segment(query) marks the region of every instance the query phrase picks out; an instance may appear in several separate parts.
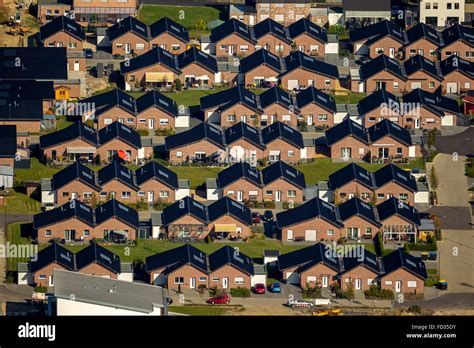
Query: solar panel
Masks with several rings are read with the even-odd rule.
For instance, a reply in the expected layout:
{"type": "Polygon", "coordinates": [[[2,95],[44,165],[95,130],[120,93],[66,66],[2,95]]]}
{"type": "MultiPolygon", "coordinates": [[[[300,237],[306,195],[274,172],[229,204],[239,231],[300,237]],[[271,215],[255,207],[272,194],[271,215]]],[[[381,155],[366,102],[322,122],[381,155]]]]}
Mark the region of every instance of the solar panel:
{"type": "Polygon", "coordinates": [[[361,130],[362,130],[362,126],[357,123],[353,122],[351,122],[352,126],[353,126],[361,130]]]}
{"type": "Polygon", "coordinates": [[[287,131],[287,132],[294,133],[294,130],[291,128],[285,125],[283,125],[283,129],[287,131]]]}
{"type": "Polygon", "coordinates": [[[196,256],[198,255],[193,255],[193,259],[194,259],[200,263],[204,263],[204,262],[203,258],[196,256]]]}
{"type": "Polygon", "coordinates": [[[406,259],[406,263],[415,268],[419,267],[415,264],[415,263],[408,259],[406,259]]]}
{"type": "Polygon", "coordinates": [[[7,68],[14,68],[15,66],[15,62],[13,61],[4,61],[4,67],[7,68]]]}
{"type": "Polygon", "coordinates": [[[209,130],[217,134],[220,134],[220,132],[216,129],[211,126],[210,125],[209,130]]]}
{"type": "Polygon", "coordinates": [[[426,99],[424,100],[430,103],[433,103],[434,105],[435,102],[436,101],[430,98],[425,98],[427,97],[423,98],[426,99]]]}
{"type": "Polygon", "coordinates": [[[169,175],[166,173],[160,170],[157,172],[162,176],[168,178],[169,178],[169,175]]]}
{"type": "Polygon", "coordinates": [[[370,263],[376,266],[377,266],[377,264],[376,260],[373,259],[366,256],[366,260],[370,263]]]}
{"type": "Polygon", "coordinates": [[[365,174],[360,172],[359,175],[366,180],[368,181],[371,179],[365,174]]]}
{"type": "Polygon", "coordinates": [[[263,53],[268,55],[267,56],[275,60],[276,61],[278,61],[278,57],[277,57],[270,53],[266,52],[263,53]]]}
{"type": "Polygon", "coordinates": [[[206,59],[208,59],[208,55],[203,52],[199,50],[198,49],[198,54],[205,58],[206,59]]]}
{"type": "Polygon", "coordinates": [[[122,103],[130,107],[132,107],[132,105],[130,101],[123,99],[122,98],[122,103]]]}
{"type": "Polygon", "coordinates": [[[429,60],[424,58],[425,59],[423,59],[425,63],[431,65],[429,66],[434,66],[434,63],[433,62],[429,60]]]}
{"type": "Polygon", "coordinates": [[[91,210],[89,207],[83,204],[79,204],[79,207],[87,212],[90,212],[91,210]]]}
{"type": "Polygon", "coordinates": [[[314,59],[311,57],[304,55],[303,58],[304,59],[308,61],[314,62],[314,59]]]}
{"type": "Polygon", "coordinates": [[[250,132],[254,134],[257,134],[257,131],[253,128],[247,125],[246,124],[246,129],[250,132]]]}
{"type": "Polygon", "coordinates": [[[204,210],[204,206],[201,204],[195,201],[192,201],[193,205],[199,209],[204,210]]]}
{"type": "Polygon", "coordinates": [[[237,203],[238,202],[236,202],[232,200],[231,199],[231,204],[235,207],[242,211],[244,210],[242,205],[237,203]]]}
{"type": "Polygon", "coordinates": [[[408,178],[400,173],[397,173],[397,176],[403,180],[406,181],[408,180],[408,178]]]}
{"type": "Polygon", "coordinates": [[[249,170],[248,173],[253,176],[257,178],[258,178],[258,175],[255,171],[249,170]]]}
{"type": "Polygon", "coordinates": [[[108,263],[110,263],[108,264],[112,263],[112,260],[106,255],[102,253],[99,253],[99,257],[104,260],[108,263]]]}
{"type": "Polygon", "coordinates": [[[243,98],[249,102],[249,103],[254,104],[255,102],[255,100],[247,96],[246,96],[243,98]]]}
{"type": "Polygon", "coordinates": [[[428,31],[428,35],[436,39],[438,39],[438,35],[437,35],[431,31],[428,31]]]}
{"type": "Polygon", "coordinates": [[[315,28],[311,26],[310,25],[309,30],[315,32],[319,34],[319,30],[318,30],[315,28]]]}
{"type": "Polygon", "coordinates": [[[6,48],[3,50],[4,56],[10,56],[8,57],[15,56],[17,55],[17,50],[13,48],[6,48]]]}
{"type": "Polygon", "coordinates": [[[391,123],[391,126],[396,129],[400,131],[401,131],[401,127],[394,123],[391,123]]]}
{"type": "Polygon", "coordinates": [[[327,203],[323,201],[321,201],[321,204],[326,208],[332,211],[333,211],[333,207],[327,203]]]}
{"type": "Polygon", "coordinates": [[[284,31],[280,28],[275,26],[274,29],[276,31],[282,34],[284,34],[284,31]]]}
{"type": "Polygon", "coordinates": [[[285,171],[287,175],[292,176],[290,177],[296,178],[296,174],[292,172],[287,169],[285,171]]]}
{"type": "Polygon", "coordinates": [[[285,96],[281,96],[281,99],[286,102],[286,103],[291,104],[291,100],[290,100],[286,97],[285,96]]]}
{"type": "Polygon", "coordinates": [[[131,129],[121,124],[120,125],[121,129],[131,134],[132,130],[131,132],[131,129]]]}
{"type": "Polygon", "coordinates": [[[248,34],[248,32],[247,28],[241,26],[240,25],[238,29],[243,32],[247,34],[248,34]]]}
{"type": "Polygon", "coordinates": [[[81,172],[83,176],[91,180],[93,179],[92,175],[89,173],[85,171],[83,171],[81,172]]]}
{"type": "Polygon", "coordinates": [[[167,57],[172,58],[172,54],[164,50],[161,50],[162,54],[166,55],[167,57]]]}
{"type": "Polygon", "coordinates": [[[363,208],[364,207],[366,209],[371,210],[371,207],[367,204],[363,202],[360,202],[363,208]]]}
{"type": "Polygon", "coordinates": [[[146,28],[143,27],[138,25],[135,25],[136,29],[137,29],[142,32],[145,33],[146,32],[146,28]]]}
{"type": "Polygon", "coordinates": [[[119,208],[127,212],[129,212],[129,208],[126,206],[122,204],[118,203],[119,208]]]}
{"type": "Polygon", "coordinates": [[[177,27],[173,25],[170,25],[170,28],[175,31],[177,32],[181,32],[180,28],[177,27]]]}
{"type": "Polygon", "coordinates": [[[328,100],[322,96],[321,95],[317,95],[317,98],[322,101],[326,103],[328,102],[328,100]]]}
{"type": "Polygon", "coordinates": [[[129,179],[131,179],[130,173],[126,172],[122,170],[120,170],[120,174],[125,177],[129,179]]]}
{"type": "Polygon", "coordinates": [[[76,30],[77,32],[77,28],[73,26],[69,23],[68,22],[66,26],[71,30],[75,32],[76,30]]]}
{"type": "Polygon", "coordinates": [[[84,129],[90,132],[93,132],[94,130],[88,126],[86,125],[82,126],[84,127],[84,129]]]}
{"type": "Polygon", "coordinates": [[[159,99],[158,98],[159,103],[165,105],[167,107],[169,107],[169,102],[168,104],[165,100],[159,99]]]}
{"type": "Polygon", "coordinates": [[[67,260],[69,262],[71,262],[71,256],[70,258],[69,254],[65,254],[61,252],[60,251],[59,257],[60,255],[60,258],[67,260]]]}

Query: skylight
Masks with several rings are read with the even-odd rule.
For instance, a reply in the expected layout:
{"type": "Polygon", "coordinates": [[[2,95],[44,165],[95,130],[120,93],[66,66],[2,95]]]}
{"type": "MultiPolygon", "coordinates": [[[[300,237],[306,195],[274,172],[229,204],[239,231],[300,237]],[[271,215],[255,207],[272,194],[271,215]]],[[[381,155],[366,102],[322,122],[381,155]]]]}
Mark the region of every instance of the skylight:
{"type": "Polygon", "coordinates": [[[80,172],[82,173],[82,175],[90,180],[94,179],[93,178],[91,174],[85,171],[80,172]]]}
{"type": "Polygon", "coordinates": [[[283,129],[287,131],[287,132],[294,133],[294,130],[291,128],[285,125],[283,125],[283,129]]]}
{"type": "Polygon", "coordinates": [[[120,174],[125,177],[129,179],[131,179],[130,173],[126,172],[122,170],[120,170],[120,174]]]}
{"type": "Polygon", "coordinates": [[[111,264],[112,262],[111,258],[108,256],[102,253],[99,253],[99,257],[104,260],[108,263],[111,264]]]}
{"type": "Polygon", "coordinates": [[[73,32],[77,31],[77,28],[72,25],[69,23],[66,24],[67,28],[68,28],[73,31],[75,31],[73,32]]]}
{"type": "Polygon", "coordinates": [[[70,258],[69,254],[65,254],[61,252],[60,251],[59,257],[60,255],[60,258],[67,260],[69,262],[71,262],[71,256],[70,258]]]}
{"type": "Polygon", "coordinates": [[[166,178],[169,178],[169,175],[166,173],[160,170],[157,172],[162,176],[166,178]]]}
{"type": "Polygon", "coordinates": [[[126,206],[122,204],[118,203],[118,207],[126,212],[129,212],[129,208],[126,206]]]}
{"type": "Polygon", "coordinates": [[[285,171],[287,175],[292,176],[290,177],[296,178],[296,174],[292,172],[287,169],[285,171]]]}
{"type": "Polygon", "coordinates": [[[408,180],[408,178],[400,173],[397,173],[397,176],[403,180],[406,181],[408,180]]]}
{"type": "Polygon", "coordinates": [[[165,100],[159,99],[158,98],[159,103],[165,105],[163,106],[169,107],[169,102],[168,104],[165,100]]]}
{"type": "Polygon", "coordinates": [[[204,210],[204,206],[201,204],[195,201],[192,201],[193,205],[199,209],[204,210]]]}
{"type": "Polygon", "coordinates": [[[406,263],[415,268],[419,267],[413,262],[407,258],[406,261],[406,263]]]}

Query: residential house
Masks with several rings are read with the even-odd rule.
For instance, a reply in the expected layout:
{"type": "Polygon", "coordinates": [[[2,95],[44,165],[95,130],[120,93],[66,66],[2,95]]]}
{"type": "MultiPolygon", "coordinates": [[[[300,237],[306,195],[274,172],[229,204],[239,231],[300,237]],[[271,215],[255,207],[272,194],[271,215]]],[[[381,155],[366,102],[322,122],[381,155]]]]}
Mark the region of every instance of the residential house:
{"type": "Polygon", "coordinates": [[[297,162],[303,159],[311,158],[314,155],[306,145],[300,132],[293,128],[279,121],[277,121],[272,123],[261,131],[262,140],[265,145],[265,149],[264,156],[271,162],[281,161],[297,162]]]}
{"type": "Polygon", "coordinates": [[[322,91],[312,86],[310,86],[304,90],[299,92],[296,96],[296,108],[298,111],[298,118],[309,126],[328,128],[334,126],[334,116],[337,112],[335,99],[322,91]]]}
{"type": "Polygon", "coordinates": [[[379,221],[383,224],[381,229],[383,241],[394,240],[398,242],[405,241],[409,241],[416,242],[418,229],[421,224],[419,214],[415,208],[400,200],[394,197],[391,198],[379,204],[377,207],[379,221]]]}
{"type": "Polygon", "coordinates": [[[211,31],[211,41],[215,47],[215,49],[211,50],[211,54],[213,54],[217,57],[239,56],[244,56],[253,53],[255,50],[255,46],[257,43],[253,30],[245,24],[236,19],[229,19],[222,24],[211,31]]]}
{"type": "Polygon", "coordinates": [[[132,16],[128,16],[111,26],[107,30],[108,39],[112,47],[112,54],[123,56],[130,54],[139,55],[146,53],[149,49],[149,40],[150,38],[149,27],[142,22],[132,16]]]}
{"type": "Polygon", "coordinates": [[[460,109],[456,100],[433,93],[428,92],[420,89],[416,89],[403,96],[403,102],[406,107],[404,119],[405,125],[411,128],[415,128],[432,129],[436,128],[440,129],[441,126],[454,126],[458,124],[458,120],[460,113],[460,109]]]}
{"type": "Polygon", "coordinates": [[[278,77],[282,70],[282,62],[280,57],[265,49],[260,49],[238,61],[240,75],[239,80],[243,82],[244,86],[248,87],[252,86],[257,88],[264,87],[268,87],[276,85],[278,81],[278,77]]]}
{"type": "Polygon", "coordinates": [[[265,126],[270,125],[278,121],[292,127],[297,127],[297,117],[298,113],[293,99],[291,95],[280,88],[275,86],[260,94],[258,97],[260,103],[261,113],[259,122],[261,126],[265,126]]]}
{"type": "Polygon", "coordinates": [[[417,55],[412,57],[404,62],[404,67],[408,80],[405,87],[409,90],[413,90],[419,88],[423,90],[435,92],[439,89],[443,81],[442,69],[433,61],[426,58],[420,55],[417,55]]]}
{"type": "Polygon", "coordinates": [[[178,69],[180,70],[179,79],[187,88],[198,87],[213,86],[217,83],[221,83],[221,77],[218,68],[217,61],[214,57],[209,55],[194,47],[192,47],[177,56],[178,69]]]}
{"type": "Polygon", "coordinates": [[[310,287],[318,287],[327,288],[333,284],[334,278],[340,271],[340,263],[338,258],[333,256],[330,247],[322,243],[318,243],[307,247],[278,256],[278,268],[282,275],[282,279],[289,284],[299,285],[303,289],[310,287]]]}
{"type": "Polygon", "coordinates": [[[225,196],[211,204],[207,207],[208,213],[208,227],[209,233],[212,238],[223,239],[232,239],[237,238],[248,239],[251,233],[250,228],[252,224],[252,218],[250,209],[240,203],[235,201],[227,196],[225,196]]]}
{"type": "Polygon", "coordinates": [[[339,217],[344,226],[344,230],[341,230],[341,237],[358,240],[361,239],[373,239],[376,235],[382,225],[378,219],[377,219],[375,207],[369,204],[364,202],[357,197],[353,197],[338,206],[339,217]]]}
{"type": "Polygon", "coordinates": [[[261,136],[261,133],[256,129],[241,121],[233,126],[226,129],[224,133],[225,141],[228,151],[228,163],[242,162],[242,161],[256,165],[258,160],[264,158],[265,145],[261,136]]]}
{"type": "Polygon", "coordinates": [[[456,55],[470,62],[474,62],[474,29],[469,27],[463,26],[459,24],[455,24],[442,31],[442,35],[444,43],[439,49],[441,56],[441,60],[444,60],[452,55],[456,55]]]}
{"type": "Polygon", "coordinates": [[[413,256],[399,248],[395,251],[387,255],[382,258],[383,266],[383,272],[379,277],[380,287],[386,290],[390,290],[396,293],[407,293],[422,294],[424,291],[424,283],[427,278],[427,273],[425,264],[421,258],[413,256]]]}
{"type": "Polygon", "coordinates": [[[129,0],[125,1],[121,0],[113,0],[105,2],[97,0],[74,0],[74,5],[73,5],[76,23],[77,21],[82,25],[87,25],[93,23],[93,25],[98,26],[107,27],[121,21],[127,20],[128,16],[136,17],[138,13],[138,2],[135,0],[129,0]]]}
{"type": "Polygon", "coordinates": [[[338,219],[336,211],[336,207],[316,197],[295,208],[278,213],[276,216],[277,227],[281,233],[280,237],[282,241],[304,241],[331,240],[338,240],[341,236],[341,229],[343,225],[338,219]]]}
{"type": "Polygon", "coordinates": [[[226,159],[226,150],[224,134],[219,128],[212,124],[207,122],[204,122],[188,130],[165,138],[165,149],[168,153],[169,162],[173,164],[179,164],[184,162],[203,161],[207,159],[211,156],[216,156],[222,160],[226,159]]]}
{"type": "Polygon", "coordinates": [[[427,0],[422,0],[419,4],[419,22],[435,27],[445,27],[464,21],[465,5],[465,0],[442,0],[434,2],[427,0]]]}
{"type": "Polygon", "coordinates": [[[263,184],[261,176],[261,171],[253,167],[247,162],[238,162],[220,171],[217,175],[216,185],[215,189],[207,188],[207,200],[216,200],[222,197],[228,196],[235,199],[239,202],[248,201],[263,201],[263,184]]]}
{"type": "Polygon", "coordinates": [[[14,168],[15,159],[17,159],[17,136],[16,125],[0,125],[0,132],[2,140],[0,144],[0,167],[6,166],[14,168]]]}
{"type": "Polygon", "coordinates": [[[382,268],[381,263],[375,254],[365,249],[362,255],[353,255],[347,254],[343,257],[341,270],[337,277],[339,281],[339,285],[342,291],[346,291],[352,288],[354,291],[365,291],[369,290],[371,286],[375,286],[377,284],[377,280],[382,268]]]}
{"type": "Polygon", "coordinates": [[[353,30],[349,31],[349,36],[350,40],[353,45],[353,53],[359,55],[366,55],[372,59],[377,57],[380,55],[386,55],[393,59],[397,56],[399,51],[406,42],[406,37],[403,29],[390,20],[385,20],[353,30]]]}
{"type": "Polygon", "coordinates": [[[360,100],[357,106],[362,125],[365,127],[369,127],[378,122],[386,120],[396,123],[402,126],[404,125],[403,112],[402,107],[396,96],[384,89],[379,89],[360,100]]]}
{"type": "Polygon", "coordinates": [[[383,201],[392,197],[396,197],[400,200],[409,204],[414,204],[415,194],[418,190],[416,179],[408,172],[393,164],[389,164],[374,172],[375,187],[374,192],[376,196],[376,203],[383,201]]]}
{"type": "Polygon", "coordinates": [[[37,17],[40,23],[46,23],[58,17],[63,16],[67,16],[72,8],[72,0],[39,0],[38,2],[37,17]]]}
{"type": "Polygon", "coordinates": [[[474,86],[473,82],[474,78],[474,62],[466,60],[456,55],[451,55],[440,63],[441,70],[444,78],[442,86],[442,93],[456,94],[465,92],[471,90],[474,86]]]}
{"type": "Polygon", "coordinates": [[[302,0],[284,3],[278,2],[274,2],[263,0],[257,0],[255,4],[257,15],[256,17],[257,21],[262,21],[268,18],[270,18],[284,25],[289,25],[303,18],[307,17],[320,26],[325,26],[328,22],[329,5],[337,6],[341,7],[342,1],[338,0],[321,2],[317,4],[302,0]]]}
{"type": "Polygon", "coordinates": [[[330,157],[333,161],[338,160],[350,161],[353,160],[363,160],[367,158],[369,150],[369,139],[366,131],[364,127],[349,118],[329,129],[325,133],[325,138],[326,144],[329,149],[329,153],[330,157]]]}
{"type": "Polygon", "coordinates": [[[252,258],[227,245],[208,255],[209,269],[209,287],[217,286],[223,289],[234,288],[238,288],[240,287],[250,289],[253,284],[253,279],[256,273],[256,272],[252,258]]]}
{"type": "Polygon", "coordinates": [[[289,32],[287,28],[281,24],[276,22],[270,18],[264,20],[259,22],[252,28],[257,42],[255,46],[255,51],[262,48],[275,54],[279,56],[286,55],[290,53],[292,40],[290,38],[289,32]]]}
{"type": "Polygon", "coordinates": [[[187,48],[187,44],[189,41],[189,32],[186,28],[167,17],[163,17],[149,25],[150,41],[150,49],[157,46],[174,54],[179,54],[184,52],[187,48]]]}
{"type": "Polygon", "coordinates": [[[361,25],[369,23],[374,23],[379,22],[385,20],[390,20],[391,16],[391,0],[382,0],[375,2],[369,2],[354,0],[342,0],[342,6],[344,10],[344,15],[346,23],[350,25],[361,25]]]}
{"type": "Polygon", "coordinates": [[[339,78],[339,75],[337,66],[332,65],[307,55],[300,51],[296,51],[284,58],[285,67],[282,72],[278,77],[281,81],[281,84],[284,89],[291,90],[305,88],[305,86],[313,86],[319,89],[326,90],[332,90],[336,88],[336,82],[339,78]]]}
{"type": "Polygon", "coordinates": [[[313,56],[324,57],[326,52],[326,46],[329,42],[327,33],[324,29],[305,17],[300,19],[288,26],[289,35],[292,41],[292,47],[308,55],[313,56]]]}
{"type": "Polygon", "coordinates": [[[263,187],[263,201],[269,200],[277,202],[302,203],[304,199],[304,191],[306,187],[305,178],[304,174],[298,170],[279,160],[265,168],[261,171],[263,187]]]}
{"type": "Polygon", "coordinates": [[[138,236],[137,234],[139,226],[139,216],[137,211],[114,199],[111,199],[96,208],[94,212],[95,214],[95,221],[94,236],[91,238],[103,238],[109,241],[114,241],[117,239],[121,239],[136,240],[138,236]]]}
{"type": "Polygon", "coordinates": [[[184,107],[179,107],[174,100],[155,90],[146,93],[136,99],[137,121],[136,125],[137,129],[160,130],[174,130],[178,127],[189,127],[189,117],[184,107]]]}
{"type": "Polygon", "coordinates": [[[351,163],[329,175],[328,185],[334,200],[336,204],[346,201],[355,197],[357,197],[366,202],[374,201],[374,197],[373,190],[375,186],[375,182],[372,173],[365,169],[354,163],[351,163]]]}
{"type": "Polygon", "coordinates": [[[138,192],[140,189],[135,180],[134,172],[130,169],[120,164],[119,160],[114,159],[112,163],[104,167],[97,172],[98,177],[97,182],[101,189],[100,194],[100,200],[105,201],[111,198],[117,199],[123,202],[130,203],[136,203],[143,199],[138,197],[138,192]]]}
{"type": "Polygon", "coordinates": [[[443,41],[441,33],[434,28],[422,22],[421,22],[406,31],[406,36],[407,42],[402,48],[404,52],[404,58],[408,59],[416,55],[424,56],[432,60],[438,60],[438,48],[443,45],[443,41]]]}

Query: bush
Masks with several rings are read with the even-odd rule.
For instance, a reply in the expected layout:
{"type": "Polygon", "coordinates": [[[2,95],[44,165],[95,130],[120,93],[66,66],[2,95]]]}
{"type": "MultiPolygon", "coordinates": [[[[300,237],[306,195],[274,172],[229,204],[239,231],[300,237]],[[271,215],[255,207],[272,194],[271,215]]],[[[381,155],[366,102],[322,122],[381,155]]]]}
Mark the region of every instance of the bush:
{"type": "Polygon", "coordinates": [[[394,295],[392,291],[390,290],[385,289],[381,289],[377,286],[375,285],[371,285],[369,289],[364,292],[366,297],[370,299],[393,299],[394,295]]]}
{"type": "Polygon", "coordinates": [[[149,131],[146,129],[139,129],[135,131],[141,136],[147,136],[149,135],[149,131]]]}
{"type": "Polygon", "coordinates": [[[176,79],[175,82],[175,87],[176,91],[181,91],[182,89],[182,84],[180,80],[178,79],[176,79]]]}
{"type": "Polygon", "coordinates": [[[421,314],[421,307],[416,305],[413,305],[408,308],[408,312],[419,314],[421,314]]]}
{"type": "Polygon", "coordinates": [[[382,233],[378,232],[375,241],[375,249],[377,256],[385,256],[387,252],[386,251],[384,246],[382,237],[382,233]]]}
{"type": "Polygon", "coordinates": [[[250,297],[251,294],[249,289],[241,287],[237,287],[239,288],[234,288],[230,289],[230,292],[231,296],[236,297],[241,297],[243,298],[250,297]]]}
{"type": "Polygon", "coordinates": [[[264,201],[264,208],[271,209],[275,209],[276,207],[276,206],[275,202],[271,201],[264,201]]]}
{"type": "Polygon", "coordinates": [[[209,288],[209,293],[214,296],[216,296],[225,295],[226,293],[224,289],[217,287],[219,286],[216,286],[209,288]]]}
{"type": "Polygon", "coordinates": [[[34,289],[35,292],[40,293],[46,293],[47,291],[47,287],[45,286],[36,286],[34,289]]]}
{"type": "Polygon", "coordinates": [[[321,298],[321,288],[319,287],[310,287],[308,283],[306,286],[306,288],[303,292],[303,298],[321,298]]]}

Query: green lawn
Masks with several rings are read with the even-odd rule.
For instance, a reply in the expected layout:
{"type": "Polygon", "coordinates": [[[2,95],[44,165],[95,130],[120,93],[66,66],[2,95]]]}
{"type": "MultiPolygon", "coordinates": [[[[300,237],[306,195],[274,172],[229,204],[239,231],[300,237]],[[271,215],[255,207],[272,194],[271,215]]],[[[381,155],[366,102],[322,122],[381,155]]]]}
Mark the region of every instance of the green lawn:
{"type": "Polygon", "coordinates": [[[65,116],[57,116],[56,119],[56,130],[61,130],[68,127],[69,126],[74,123],[72,121],[68,121],[65,116]]]}
{"type": "Polygon", "coordinates": [[[191,38],[196,37],[200,33],[208,33],[207,24],[211,21],[219,19],[219,11],[215,8],[204,6],[176,6],[154,5],[144,5],[139,12],[139,20],[147,24],[150,24],[163,17],[168,17],[174,21],[186,27],[190,32],[191,38]]]}
{"type": "Polygon", "coordinates": [[[14,189],[9,190],[12,194],[11,196],[7,196],[6,201],[6,206],[1,208],[6,210],[7,213],[20,213],[27,214],[29,213],[34,214],[40,212],[41,207],[41,203],[33,199],[22,193],[18,192],[14,189]]]}
{"type": "Polygon", "coordinates": [[[219,316],[224,315],[232,309],[225,307],[209,305],[205,305],[201,306],[172,306],[168,307],[168,311],[172,312],[194,316],[219,316]]]}
{"type": "Polygon", "coordinates": [[[474,158],[468,158],[466,162],[465,171],[465,175],[471,178],[474,178],[474,158]]]}
{"type": "Polygon", "coordinates": [[[337,104],[357,104],[359,101],[367,96],[365,93],[359,93],[351,92],[347,95],[332,95],[334,98],[337,104]]]}
{"type": "MultiPolygon", "coordinates": [[[[12,245],[31,244],[31,239],[21,236],[21,232],[20,228],[24,223],[18,222],[16,223],[12,223],[7,226],[7,241],[12,245]]],[[[7,266],[7,271],[17,271],[17,262],[27,262],[29,258],[23,258],[9,257],[6,258],[7,266]]]]}
{"type": "Polygon", "coordinates": [[[50,178],[54,174],[59,171],[60,168],[47,166],[40,162],[38,158],[31,157],[31,169],[15,169],[15,178],[16,182],[20,183],[26,181],[38,181],[42,178],[50,178]]]}
{"type": "MultiPolygon", "coordinates": [[[[216,87],[216,88],[208,90],[186,90],[178,92],[164,92],[163,94],[172,99],[175,100],[178,105],[189,106],[200,106],[200,98],[209,95],[216,93],[224,89],[224,88],[220,87],[216,87]]],[[[146,93],[142,92],[126,92],[130,95],[136,99],[146,93]]]]}
{"type": "Polygon", "coordinates": [[[177,174],[180,179],[190,179],[191,188],[194,189],[201,184],[205,183],[206,178],[213,178],[217,177],[218,172],[219,172],[223,169],[219,167],[193,167],[182,166],[178,167],[168,167],[177,174]]]}

